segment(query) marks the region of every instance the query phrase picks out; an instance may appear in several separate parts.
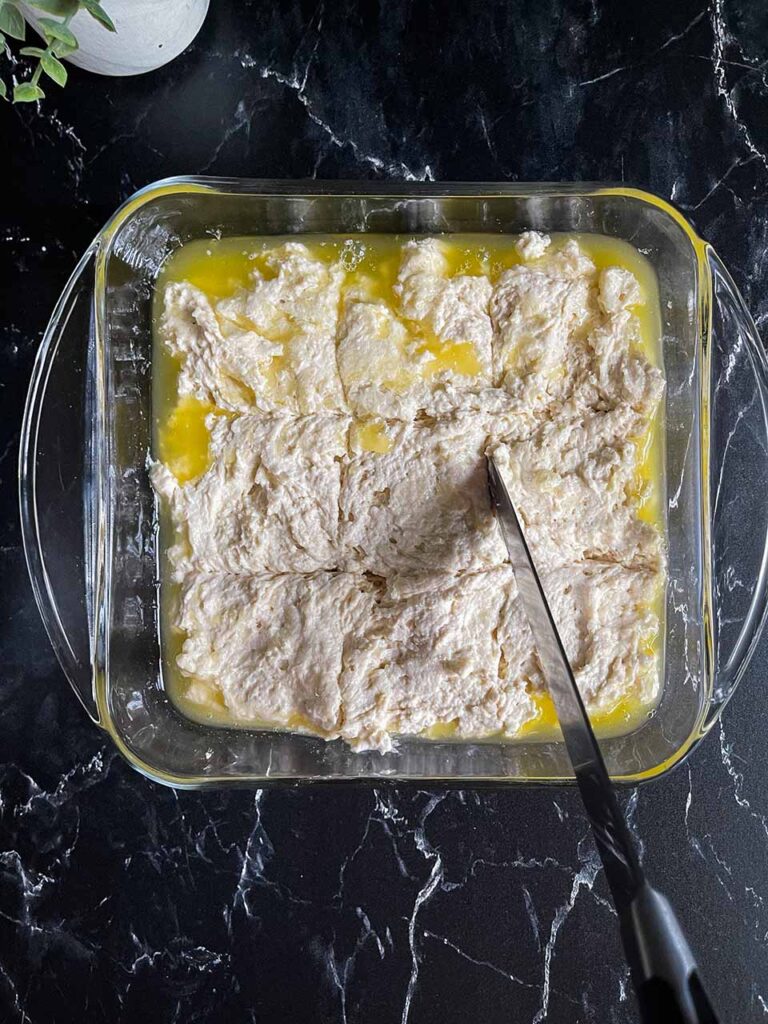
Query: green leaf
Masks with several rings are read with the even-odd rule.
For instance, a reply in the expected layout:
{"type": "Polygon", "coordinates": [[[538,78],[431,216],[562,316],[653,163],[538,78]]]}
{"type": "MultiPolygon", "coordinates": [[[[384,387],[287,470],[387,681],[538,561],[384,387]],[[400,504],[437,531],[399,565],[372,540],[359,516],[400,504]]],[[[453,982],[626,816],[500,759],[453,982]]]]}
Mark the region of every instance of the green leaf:
{"type": "Polygon", "coordinates": [[[79,5],[77,0],[29,0],[30,6],[35,8],[60,17],[68,17],[73,16],[77,12],[79,5]]]}
{"type": "Polygon", "coordinates": [[[81,0],[81,5],[102,25],[110,31],[115,32],[116,30],[114,23],[102,5],[96,0],[81,0]]]}
{"type": "Polygon", "coordinates": [[[24,82],[14,86],[13,97],[14,103],[33,102],[44,98],[45,94],[40,87],[29,82],[24,82]]]}
{"type": "Polygon", "coordinates": [[[65,86],[67,81],[67,71],[63,64],[51,53],[45,53],[40,59],[41,65],[44,71],[55,83],[61,87],[65,86]]]}
{"type": "Polygon", "coordinates": [[[28,56],[37,58],[41,58],[47,51],[39,47],[30,46],[28,47],[24,47],[19,50],[19,54],[23,56],[28,56]]]}
{"type": "Polygon", "coordinates": [[[0,31],[9,36],[18,40],[25,40],[25,21],[18,7],[5,3],[0,8],[0,31]]]}
{"type": "Polygon", "coordinates": [[[52,48],[54,55],[60,58],[64,58],[75,52],[78,47],[76,46],[72,46],[60,41],[56,41],[52,48]]]}
{"type": "Polygon", "coordinates": [[[7,88],[4,82],[0,79],[0,98],[7,101],[7,88]]]}
{"type": "Polygon", "coordinates": [[[62,23],[49,18],[39,18],[39,24],[48,40],[58,40],[76,49],[78,45],[77,39],[69,28],[62,23]]]}

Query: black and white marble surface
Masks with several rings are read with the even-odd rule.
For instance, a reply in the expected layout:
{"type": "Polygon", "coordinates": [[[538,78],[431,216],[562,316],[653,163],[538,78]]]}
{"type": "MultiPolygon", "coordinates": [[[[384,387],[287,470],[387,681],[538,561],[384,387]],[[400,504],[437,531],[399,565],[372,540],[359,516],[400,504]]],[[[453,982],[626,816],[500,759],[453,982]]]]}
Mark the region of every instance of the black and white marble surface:
{"type": "MultiPolygon", "coordinates": [[[[768,316],[765,255],[768,245],[768,10],[760,0],[685,0],[628,4],[606,0],[319,2],[213,2],[209,18],[192,48],[168,68],[138,79],[106,80],[75,71],[64,93],[51,86],[44,106],[0,109],[3,175],[0,238],[0,1020],[11,1022],[286,1022],[619,1024],[637,1019],[607,889],[574,788],[446,791],[358,786],[176,793],[135,775],[81,711],[57,665],[34,604],[21,549],[15,483],[20,421],[32,361],[50,310],[79,254],[119,202],[153,179],[181,172],[263,177],[470,180],[625,180],[672,198],[723,255],[760,325],[768,316]]],[[[676,905],[724,1021],[768,1021],[768,762],[765,739],[767,642],[763,642],[723,719],[684,765],[669,776],[624,794],[631,821],[643,841],[649,873],[676,905]]]]}

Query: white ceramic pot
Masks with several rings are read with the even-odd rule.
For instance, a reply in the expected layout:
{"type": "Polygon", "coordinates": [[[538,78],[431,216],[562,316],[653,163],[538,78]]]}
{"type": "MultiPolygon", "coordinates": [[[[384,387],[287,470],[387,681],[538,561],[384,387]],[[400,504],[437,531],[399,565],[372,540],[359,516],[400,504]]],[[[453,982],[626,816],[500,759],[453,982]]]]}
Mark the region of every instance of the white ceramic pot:
{"type": "MultiPolygon", "coordinates": [[[[187,48],[199,32],[208,10],[210,0],[102,0],[102,4],[118,30],[114,33],[107,30],[85,11],[77,12],[70,25],[80,44],[79,49],[65,59],[78,67],[103,75],[124,76],[141,74],[155,69],[171,61],[187,48]]],[[[37,30],[37,19],[45,13],[23,5],[25,19],[37,30]]]]}

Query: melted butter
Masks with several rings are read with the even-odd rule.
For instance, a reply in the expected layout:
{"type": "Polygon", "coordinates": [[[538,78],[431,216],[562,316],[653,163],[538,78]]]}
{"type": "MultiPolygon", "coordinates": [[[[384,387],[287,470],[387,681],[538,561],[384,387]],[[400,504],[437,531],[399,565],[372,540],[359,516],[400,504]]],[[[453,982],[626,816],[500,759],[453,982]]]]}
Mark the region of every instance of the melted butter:
{"type": "Polygon", "coordinates": [[[455,241],[455,237],[449,241],[443,241],[441,248],[445,257],[449,276],[464,275],[477,276],[488,275],[491,271],[491,256],[490,247],[486,244],[478,241],[468,244],[455,241]]]}
{"type": "Polygon", "coordinates": [[[454,739],[458,731],[458,724],[455,720],[450,722],[436,724],[424,731],[421,735],[425,738],[438,741],[454,739]]]}
{"type": "Polygon", "coordinates": [[[464,341],[443,341],[433,334],[422,331],[423,340],[417,351],[419,355],[427,353],[432,357],[424,368],[423,373],[426,378],[447,370],[469,377],[478,375],[482,368],[473,343],[464,341]]]}
{"type": "Polygon", "coordinates": [[[241,288],[247,285],[252,272],[257,266],[263,273],[266,269],[258,253],[244,247],[241,243],[223,246],[220,240],[203,240],[185,245],[175,253],[170,264],[165,268],[161,276],[162,285],[174,281],[187,281],[213,299],[229,298],[241,288]]]}
{"type": "Polygon", "coordinates": [[[379,301],[389,306],[393,305],[396,299],[394,289],[400,264],[399,243],[388,251],[387,243],[382,243],[382,249],[376,243],[372,247],[369,241],[361,242],[365,250],[364,255],[358,260],[348,259],[343,262],[349,267],[344,289],[358,289],[372,301],[379,301]]]}
{"type": "MultiPolygon", "coordinates": [[[[639,702],[636,698],[625,696],[612,709],[590,713],[590,722],[597,735],[603,738],[624,734],[641,725],[647,716],[648,709],[639,702]]],[[[554,704],[549,694],[544,692],[531,694],[536,708],[536,716],[524,725],[521,731],[521,737],[535,737],[538,741],[558,737],[560,730],[554,704]]]]}
{"type": "Polygon", "coordinates": [[[185,396],[179,399],[159,426],[157,434],[157,449],[160,460],[164,462],[180,483],[184,483],[204,473],[210,464],[209,442],[210,436],[205,420],[209,414],[218,411],[212,404],[201,402],[192,397],[185,396]]]}
{"type": "Polygon", "coordinates": [[[355,439],[358,445],[362,450],[381,454],[386,454],[391,450],[392,442],[386,432],[385,425],[377,421],[370,421],[365,423],[359,423],[355,425],[355,439]]]}
{"type": "Polygon", "coordinates": [[[641,520],[652,525],[664,523],[661,501],[662,496],[659,484],[663,470],[662,420],[662,411],[660,408],[649,423],[645,432],[635,441],[638,454],[634,481],[628,496],[635,500],[638,506],[638,515],[641,520]]]}
{"type": "MultiPolygon", "coordinates": [[[[189,243],[177,251],[162,270],[155,291],[155,326],[159,323],[164,288],[167,283],[186,281],[201,289],[213,302],[230,297],[248,284],[254,269],[268,279],[278,272],[266,259],[269,250],[289,240],[307,243],[311,255],[329,263],[340,260],[347,270],[344,290],[353,288],[395,310],[395,286],[404,237],[369,234],[363,235],[206,239],[189,243]]],[[[176,393],[179,365],[161,342],[156,329],[153,357],[154,452],[183,483],[202,474],[210,464],[208,431],[204,420],[216,408],[176,393]]],[[[185,636],[171,624],[179,587],[163,581],[160,612],[164,684],[175,703],[191,718],[214,724],[310,731],[308,721],[298,714],[282,725],[256,719],[236,723],[223,702],[222,694],[214,682],[185,678],[175,666],[185,636]]],[[[574,237],[599,269],[618,265],[630,270],[639,282],[644,301],[633,309],[638,325],[638,347],[653,364],[661,367],[661,332],[658,293],[654,270],[641,254],[627,242],[591,234],[553,235],[549,253],[574,237]]],[[[489,274],[493,281],[504,269],[524,262],[511,235],[450,235],[441,240],[449,274],[489,274]]],[[[642,436],[636,439],[638,458],[631,496],[638,502],[640,518],[663,529],[665,500],[663,487],[664,443],[663,414],[661,408],[642,436]]],[[[424,369],[424,377],[447,369],[471,377],[481,370],[473,344],[460,339],[442,340],[417,330],[418,351],[433,356],[424,369]]],[[[624,697],[615,708],[590,715],[600,736],[626,733],[641,724],[651,710],[632,697],[624,697]]],[[[537,716],[523,727],[517,739],[547,739],[558,734],[557,719],[551,699],[546,693],[535,693],[537,716]]],[[[365,450],[385,454],[392,445],[381,422],[371,421],[355,424],[357,443],[365,450]]],[[[276,395],[285,393],[286,356],[274,356],[267,372],[267,385],[276,395]]],[[[431,740],[455,740],[458,727],[455,721],[435,725],[423,734],[431,740]]],[[[653,657],[656,671],[660,671],[662,631],[647,637],[646,652],[653,657]]],[[[384,386],[402,390],[413,384],[414,374],[404,369],[384,386]]],[[[161,512],[160,530],[163,553],[175,539],[166,514],[161,512]]],[[[646,605],[663,621],[663,595],[660,590],[646,605]]],[[[254,329],[249,320],[236,325],[244,330],[254,329]]],[[[282,342],[286,337],[280,329],[272,340],[282,342]]],[[[168,580],[170,574],[162,570],[161,579],[168,580]]]]}

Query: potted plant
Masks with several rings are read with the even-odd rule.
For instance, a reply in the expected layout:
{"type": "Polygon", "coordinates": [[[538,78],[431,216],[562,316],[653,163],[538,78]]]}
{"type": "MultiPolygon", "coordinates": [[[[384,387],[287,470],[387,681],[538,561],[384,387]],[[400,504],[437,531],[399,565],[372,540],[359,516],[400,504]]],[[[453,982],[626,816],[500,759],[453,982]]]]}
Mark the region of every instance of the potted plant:
{"type": "Polygon", "coordinates": [[[5,54],[14,76],[13,89],[9,88],[7,74],[4,82],[0,78],[0,97],[12,98],[14,102],[33,102],[44,98],[43,84],[47,79],[63,87],[68,79],[64,60],[89,71],[109,75],[133,75],[150,71],[172,60],[188,46],[200,30],[209,6],[208,0],[58,0],[0,0],[0,55],[5,54]],[[27,22],[42,36],[43,45],[23,45],[12,55],[11,42],[25,43],[27,22]],[[24,58],[30,61],[27,73],[22,72],[24,58]]]}

